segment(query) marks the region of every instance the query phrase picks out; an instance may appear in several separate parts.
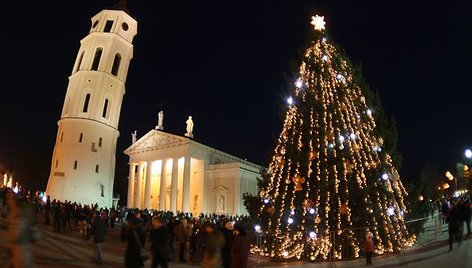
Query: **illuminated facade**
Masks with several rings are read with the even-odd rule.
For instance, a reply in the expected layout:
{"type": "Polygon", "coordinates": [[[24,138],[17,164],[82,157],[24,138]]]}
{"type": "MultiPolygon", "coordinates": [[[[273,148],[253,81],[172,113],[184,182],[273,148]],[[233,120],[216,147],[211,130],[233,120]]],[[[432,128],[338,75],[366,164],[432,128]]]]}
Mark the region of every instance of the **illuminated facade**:
{"type": "Polygon", "coordinates": [[[245,214],[246,210],[243,204],[242,195],[247,192],[257,195],[257,179],[260,175],[262,167],[252,163],[199,143],[189,138],[171,134],[158,130],[151,130],[128,148],[125,152],[130,158],[127,207],[148,208],[164,210],[190,212],[195,215],[200,213],[235,214],[245,214]]]}
{"type": "Polygon", "coordinates": [[[133,57],[133,48],[132,41],[137,32],[137,22],[122,8],[102,10],[91,19],[92,24],[88,35],[82,40],[72,72],[69,78],[69,82],[61,116],[58,122],[58,130],[52,158],[52,165],[46,192],[52,199],[69,200],[86,204],[97,204],[102,207],[110,207],[112,203],[112,198],[115,167],[115,159],[117,139],[119,135],[118,126],[122,100],[125,90],[125,83],[130,62],[133,57]]]}

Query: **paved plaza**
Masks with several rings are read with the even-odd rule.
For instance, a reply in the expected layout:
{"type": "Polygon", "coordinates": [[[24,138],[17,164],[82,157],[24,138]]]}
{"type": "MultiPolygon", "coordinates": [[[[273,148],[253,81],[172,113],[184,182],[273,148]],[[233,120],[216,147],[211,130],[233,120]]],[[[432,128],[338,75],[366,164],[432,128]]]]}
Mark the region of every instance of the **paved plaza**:
{"type": "MultiPolygon", "coordinates": [[[[472,239],[465,239],[461,245],[455,244],[452,251],[448,251],[447,232],[447,225],[439,225],[440,229],[435,232],[425,233],[429,239],[420,238],[418,244],[406,250],[400,254],[379,256],[373,258],[373,267],[451,267],[458,268],[472,267],[472,239]]],[[[58,233],[52,231],[52,226],[39,225],[42,239],[34,244],[33,250],[35,262],[38,268],[55,267],[73,268],[78,267],[100,267],[92,261],[93,243],[82,239],[80,234],[77,230],[58,233]]],[[[106,237],[104,247],[105,267],[124,267],[124,253],[126,244],[120,241],[120,227],[114,229],[110,229],[106,237]]],[[[314,263],[268,263],[251,256],[251,267],[301,267],[305,268],[340,267],[365,267],[365,258],[360,258],[355,260],[345,261],[314,263]]],[[[0,267],[4,267],[6,256],[3,240],[5,229],[0,230],[0,267]]],[[[189,267],[198,267],[198,264],[186,264],[173,262],[170,267],[180,268],[189,267]]],[[[147,261],[145,267],[150,267],[150,261],[147,261]]],[[[426,230],[431,230],[430,225],[426,230]]]]}

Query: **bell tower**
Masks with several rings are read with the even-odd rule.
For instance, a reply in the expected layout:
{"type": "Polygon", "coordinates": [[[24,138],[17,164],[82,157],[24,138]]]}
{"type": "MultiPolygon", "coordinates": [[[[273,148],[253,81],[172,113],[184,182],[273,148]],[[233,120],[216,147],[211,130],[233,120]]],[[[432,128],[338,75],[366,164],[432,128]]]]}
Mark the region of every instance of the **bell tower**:
{"type": "Polygon", "coordinates": [[[97,204],[102,207],[111,207],[113,190],[117,139],[119,135],[118,126],[123,96],[125,92],[125,84],[130,62],[133,57],[133,48],[132,41],[137,32],[137,22],[128,13],[122,2],[115,7],[103,10],[94,16],[91,20],[91,27],[88,35],[81,40],[76,60],[70,76],[61,116],[58,122],[58,130],[52,158],[52,164],[46,192],[52,199],[67,200],[84,204],[97,204]]]}

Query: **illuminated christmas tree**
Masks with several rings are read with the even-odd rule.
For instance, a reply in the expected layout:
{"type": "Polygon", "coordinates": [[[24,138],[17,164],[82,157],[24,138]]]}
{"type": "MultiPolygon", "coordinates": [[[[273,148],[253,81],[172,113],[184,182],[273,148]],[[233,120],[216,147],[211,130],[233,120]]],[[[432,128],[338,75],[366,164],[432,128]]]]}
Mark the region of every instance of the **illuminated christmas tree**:
{"type": "Polygon", "coordinates": [[[391,156],[383,150],[383,138],[377,135],[374,112],[367,102],[362,84],[350,62],[330,39],[325,30],[324,17],[314,16],[312,22],[314,30],[310,46],[306,50],[299,71],[299,76],[293,86],[292,96],[287,99],[288,107],[282,129],[267,174],[262,182],[260,191],[261,205],[259,216],[262,230],[268,234],[259,248],[266,255],[279,260],[302,259],[312,260],[334,258],[358,257],[362,250],[366,232],[373,233],[376,253],[396,252],[413,243],[416,237],[408,232],[404,218],[408,210],[404,200],[407,193],[392,162],[391,156]]]}

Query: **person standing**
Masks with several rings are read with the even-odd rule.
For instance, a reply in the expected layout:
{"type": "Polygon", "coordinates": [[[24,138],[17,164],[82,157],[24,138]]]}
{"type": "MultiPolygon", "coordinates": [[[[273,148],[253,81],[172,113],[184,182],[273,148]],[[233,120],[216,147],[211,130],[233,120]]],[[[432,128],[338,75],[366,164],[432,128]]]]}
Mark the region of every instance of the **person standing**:
{"type": "Polygon", "coordinates": [[[225,239],[225,243],[222,249],[222,253],[223,265],[224,268],[236,267],[240,267],[238,266],[232,266],[231,263],[232,263],[231,256],[233,237],[233,225],[231,221],[227,221],[224,228],[222,228],[222,232],[225,239]]]}
{"type": "Polygon", "coordinates": [[[125,258],[125,267],[130,268],[136,268],[143,267],[144,263],[141,257],[140,253],[140,249],[145,246],[145,235],[143,229],[143,223],[140,216],[140,212],[138,211],[131,215],[127,222],[123,225],[122,229],[121,238],[123,242],[128,241],[127,245],[124,258],[125,258]]]}
{"type": "Polygon", "coordinates": [[[170,245],[170,241],[169,232],[162,218],[155,215],[152,219],[152,228],[150,232],[151,248],[152,253],[153,257],[151,268],[156,268],[159,266],[162,268],[168,268],[168,263],[169,259],[168,252],[170,245]]]}
{"type": "Polygon", "coordinates": [[[106,230],[105,222],[104,218],[104,214],[98,215],[97,216],[97,212],[92,212],[92,219],[91,228],[90,232],[93,237],[93,242],[95,245],[95,250],[93,258],[96,263],[103,266],[104,262],[103,253],[102,248],[104,243],[106,230]]]}
{"type": "Polygon", "coordinates": [[[459,247],[461,245],[462,237],[462,229],[461,227],[462,221],[461,217],[460,212],[456,203],[455,202],[451,202],[451,206],[447,217],[448,226],[449,242],[449,251],[452,251],[454,239],[459,243],[459,247]]]}
{"type": "Polygon", "coordinates": [[[13,191],[10,190],[6,192],[6,203],[8,207],[6,239],[7,243],[6,247],[9,253],[6,267],[26,267],[30,268],[35,267],[33,260],[32,249],[32,243],[34,239],[33,218],[33,212],[25,197],[16,197],[13,191]]]}
{"type": "Polygon", "coordinates": [[[367,232],[366,237],[365,243],[364,247],[366,256],[366,264],[368,265],[372,265],[372,258],[374,250],[374,246],[373,235],[371,232],[367,232]]]}
{"type": "Polygon", "coordinates": [[[221,250],[224,243],[224,238],[220,231],[215,228],[214,224],[206,222],[203,228],[207,235],[204,247],[203,258],[201,263],[201,267],[206,268],[217,268],[221,266],[221,250]]]}
{"type": "Polygon", "coordinates": [[[53,231],[55,231],[60,232],[62,219],[62,211],[61,204],[59,201],[55,202],[53,201],[52,207],[53,209],[53,231]]]}
{"type": "Polygon", "coordinates": [[[186,218],[184,218],[180,220],[180,221],[174,228],[174,234],[179,246],[179,260],[180,262],[184,262],[186,261],[185,256],[185,252],[186,242],[189,240],[187,226],[187,222],[186,218]]]}
{"type": "Polygon", "coordinates": [[[231,267],[238,268],[248,268],[248,261],[250,246],[250,242],[245,230],[242,224],[235,224],[233,232],[234,235],[231,247],[231,267]]]}
{"type": "Polygon", "coordinates": [[[50,223],[51,204],[50,196],[48,194],[47,196],[46,203],[44,207],[45,224],[45,225],[49,225],[50,223]]]}

